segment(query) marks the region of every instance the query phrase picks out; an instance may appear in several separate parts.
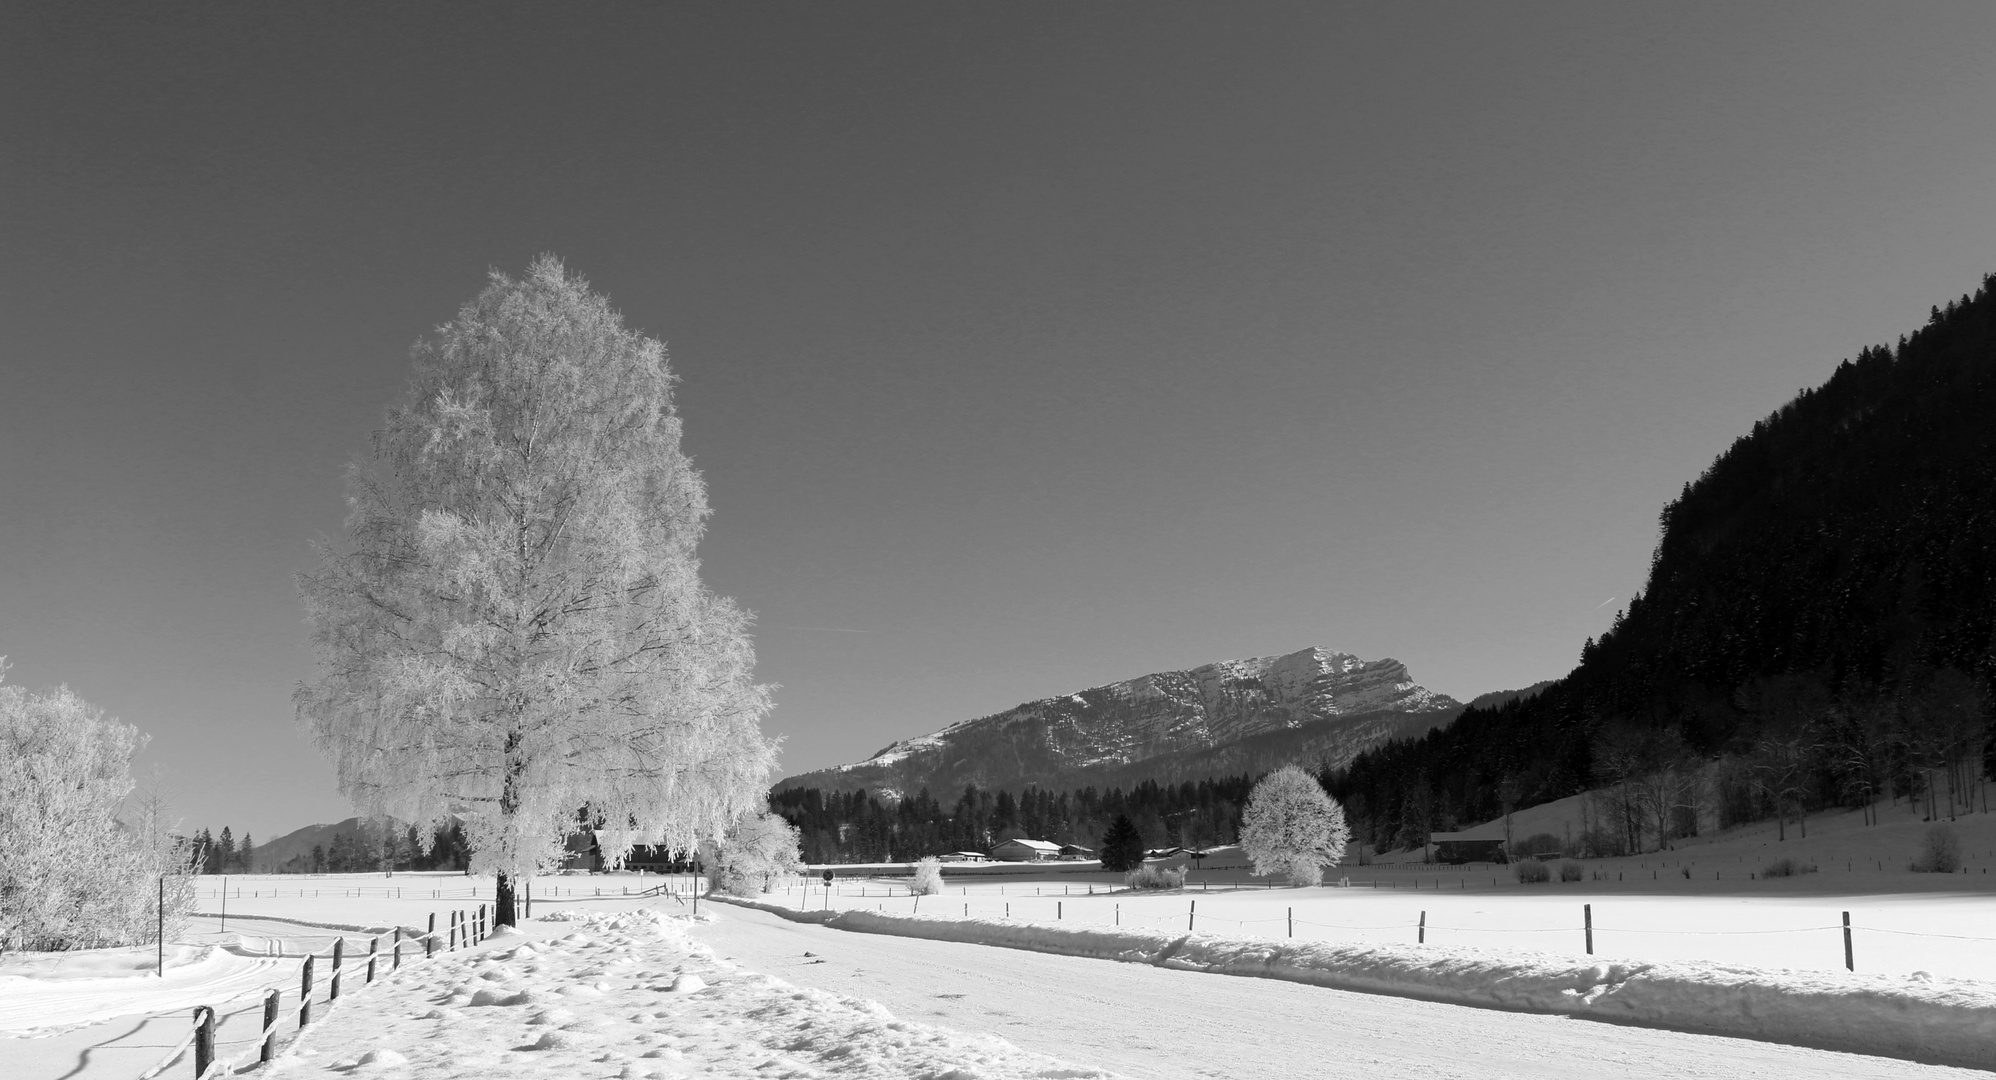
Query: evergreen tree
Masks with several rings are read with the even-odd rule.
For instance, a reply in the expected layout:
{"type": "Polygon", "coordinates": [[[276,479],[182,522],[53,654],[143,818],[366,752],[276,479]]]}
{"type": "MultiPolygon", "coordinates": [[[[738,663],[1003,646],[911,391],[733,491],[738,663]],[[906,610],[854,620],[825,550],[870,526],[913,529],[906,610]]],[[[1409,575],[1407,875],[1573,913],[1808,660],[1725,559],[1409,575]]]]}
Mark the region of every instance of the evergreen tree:
{"type": "Polygon", "coordinates": [[[236,858],[236,847],[230,827],[225,826],[217,842],[217,870],[221,873],[229,873],[235,868],[236,858]]]}
{"type": "Polygon", "coordinates": [[[708,512],[703,481],[683,453],[664,347],[626,328],[607,302],[546,255],[519,282],[500,275],[433,339],[416,346],[411,400],[393,410],[374,441],[374,466],[350,470],[349,552],[323,551],[320,571],[301,577],[321,673],[296,695],[299,711],[334,764],[342,791],[364,812],[435,824],[462,810],[475,867],[497,874],[496,923],[511,925],[517,877],[556,864],[577,807],[587,805],[613,826],[598,834],[613,865],[641,838],[683,848],[714,837],[757,804],[775,753],[757,726],[770,705],[767,688],[754,684],[746,613],[701,585],[695,552],[708,512]]]}
{"type": "Polygon", "coordinates": [[[1142,865],[1146,851],[1142,835],[1136,825],[1127,814],[1118,814],[1101,840],[1100,860],[1104,869],[1113,872],[1124,872],[1136,869],[1142,865]]]}
{"type": "Polygon", "coordinates": [[[251,834],[246,832],[237,850],[237,860],[240,871],[244,873],[255,873],[255,848],[251,834]]]}

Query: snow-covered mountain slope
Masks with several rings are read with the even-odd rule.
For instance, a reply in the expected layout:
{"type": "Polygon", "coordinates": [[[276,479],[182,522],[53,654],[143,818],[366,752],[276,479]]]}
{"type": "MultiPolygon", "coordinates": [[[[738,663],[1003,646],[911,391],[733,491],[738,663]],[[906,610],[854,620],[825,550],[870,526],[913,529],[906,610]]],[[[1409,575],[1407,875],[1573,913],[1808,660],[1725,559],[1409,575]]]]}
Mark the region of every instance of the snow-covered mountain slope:
{"type": "Polygon", "coordinates": [[[864,761],[789,777],[776,788],[866,789],[910,793],[925,787],[944,801],[967,784],[988,787],[1126,785],[1148,779],[1171,782],[1262,770],[1287,762],[1342,765],[1361,752],[1395,737],[1418,735],[1455,717],[1463,704],[1413,683],[1404,665],[1392,659],[1369,661],[1318,646],[1285,655],[1215,663],[1184,671],[1162,672],[1027,704],[895,743],[864,761]]]}

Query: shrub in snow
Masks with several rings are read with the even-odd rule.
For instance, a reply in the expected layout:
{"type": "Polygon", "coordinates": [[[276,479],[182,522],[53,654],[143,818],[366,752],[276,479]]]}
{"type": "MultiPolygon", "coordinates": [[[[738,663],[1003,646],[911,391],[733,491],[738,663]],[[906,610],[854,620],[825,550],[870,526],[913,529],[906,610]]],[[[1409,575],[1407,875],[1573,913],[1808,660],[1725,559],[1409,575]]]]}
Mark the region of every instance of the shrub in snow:
{"type": "Polygon", "coordinates": [[[1584,872],[1582,868],[1577,862],[1564,861],[1559,864],[1559,877],[1562,882],[1578,882],[1583,880],[1584,872]]]}
{"type": "Polygon", "coordinates": [[[1126,814],[1118,814],[1102,837],[1100,858],[1103,869],[1114,872],[1124,872],[1137,869],[1143,864],[1145,845],[1139,830],[1126,814]]]}
{"type": "Polygon", "coordinates": [[[1801,863],[1794,859],[1784,857],[1766,866],[1760,874],[1764,878],[1787,877],[1817,872],[1818,868],[1815,864],[1801,863]]]}
{"type": "Polygon", "coordinates": [[[1173,889],[1182,888],[1186,875],[1186,866],[1168,867],[1153,863],[1146,863],[1125,874],[1125,884],[1131,889],[1173,889]]]}
{"type": "Polygon", "coordinates": [[[1962,864],[1959,840],[1950,826],[1936,822],[1924,833],[1920,850],[1910,867],[1914,872],[1954,873],[1959,871],[1962,864]]]}
{"type": "Polygon", "coordinates": [[[1252,862],[1255,875],[1285,873],[1294,885],[1315,885],[1321,881],[1323,868],[1338,865],[1351,836],[1342,807],[1326,793],[1315,777],[1291,764],[1268,774],[1254,787],[1242,816],[1239,843],[1252,862]]]}
{"type": "Polygon", "coordinates": [[[797,829],[785,819],[765,809],[744,816],[728,829],[714,850],[710,863],[714,869],[715,889],[730,895],[754,896],[766,891],[777,875],[800,873],[803,869],[797,829]]]}
{"type": "Polygon", "coordinates": [[[1544,883],[1550,881],[1550,872],[1546,864],[1535,858],[1524,858],[1513,864],[1516,877],[1520,883],[1544,883]]]}
{"type": "Polygon", "coordinates": [[[146,741],[135,728],[118,723],[65,688],[39,694],[0,684],[0,950],[54,951],[131,944],[156,939],[160,883],[164,878],[166,932],[177,933],[194,901],[190,854],[166,833],[157,799],[127,800],[133,788],[129,762],[146,741]]]}
{"type": "Polygon", "coordinates": [[[918,860],[915,865],[911,885],[912,891],[919,895],[939,895],[943,889],[943,878],[940,860],[932,855],[918,860]]]}

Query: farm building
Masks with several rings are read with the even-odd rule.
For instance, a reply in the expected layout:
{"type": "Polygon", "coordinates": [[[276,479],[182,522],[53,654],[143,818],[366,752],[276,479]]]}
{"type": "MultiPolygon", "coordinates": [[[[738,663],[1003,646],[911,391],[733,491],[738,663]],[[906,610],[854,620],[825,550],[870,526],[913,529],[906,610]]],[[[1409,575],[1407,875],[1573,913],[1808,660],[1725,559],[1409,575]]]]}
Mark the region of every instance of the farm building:
{"type": "Polygon", "coordinates": [[[1435,832],[1430,834],[1429,841],[1433,848],[1433,861],[1444,863],[1487,862],[1506,862],[1502,835],[1493,835],[1480,829],[1462,832],[1435,832]]]}
{"type": "Polygon", "coordinates": [[[1046,841],[1025,839],[1014,839],[1002,842],[992,849],[990,857],[993,861],[1018,862],[1050,861],[1058,858],[1061,852],[1061,845],[1046,841]]]}

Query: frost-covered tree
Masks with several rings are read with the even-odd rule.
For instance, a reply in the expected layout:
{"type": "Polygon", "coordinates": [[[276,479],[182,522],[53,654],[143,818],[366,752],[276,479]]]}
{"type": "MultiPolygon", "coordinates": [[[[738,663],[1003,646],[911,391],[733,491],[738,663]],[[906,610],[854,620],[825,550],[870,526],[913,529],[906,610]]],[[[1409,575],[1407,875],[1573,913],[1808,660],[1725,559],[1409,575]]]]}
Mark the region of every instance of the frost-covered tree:
{"type": "Polygon", "coordinates": [[[910,884],[911,892],[917,895],[937,895],[943,891],[944,881],[940,858],[933,856],[927,856],[920,859],[915,863],[910,884]]]}
{"type": "Polygon", "coordinates": [[[1341,805],[1327,793],[1313,776],[1293,764],[1270,773],[1255,785],[1242,816],[1240,845],[1252,861],[1255,875],[1286,874],[1291,882],[1302,886],[1319,884],[1324,867],[1338,865],[1351,835],[1341,805]]]}
{"type": "Polygon", "coordinates": [[[800,852],[800,840],[798,830],[782,817],[765,810],[758,810],[737,820],[713,846],[709,863],[713,868],[714,888],[729,895],[752,896],[766,891],[775,876],[802,872],[804,866],[800,852]]]}
{"type": "Polygon", "coordinates": [[[454,320],[414,348],[411,392],[374,436],[372,462],[349,469],[346,549],[323,548],[320,569],[300,577],[320,669],[295,695],[300,716],[334,764],[341,789],[362,813],[436,826],[461,813],[475,869],[497,874],[497,923],[512,924],[517,877],[554,865],[580,810],[590,810],[606,858],[618,864],[637,840],[690,849],[760,804],[775,748],[758,730],[769,690],[754,683],[747,613],[702,586],[695,550],[709,512],[702,480],[683,453],[664,346],[625,327],[607,300],[545,255],[518,281],[499,274],[454,320]]]}
{"type": "Polygon", "coordinates": [[[134,796],[129,762],[146,741],[135,728],[117,722],[64,687],[43,694],[0,683],[0,949],[50,951],[137,943],[155,938],[163,882],[168,934],[176,932],[193,903],[188,851],[167,834],[158,800],[134,796]]]}

